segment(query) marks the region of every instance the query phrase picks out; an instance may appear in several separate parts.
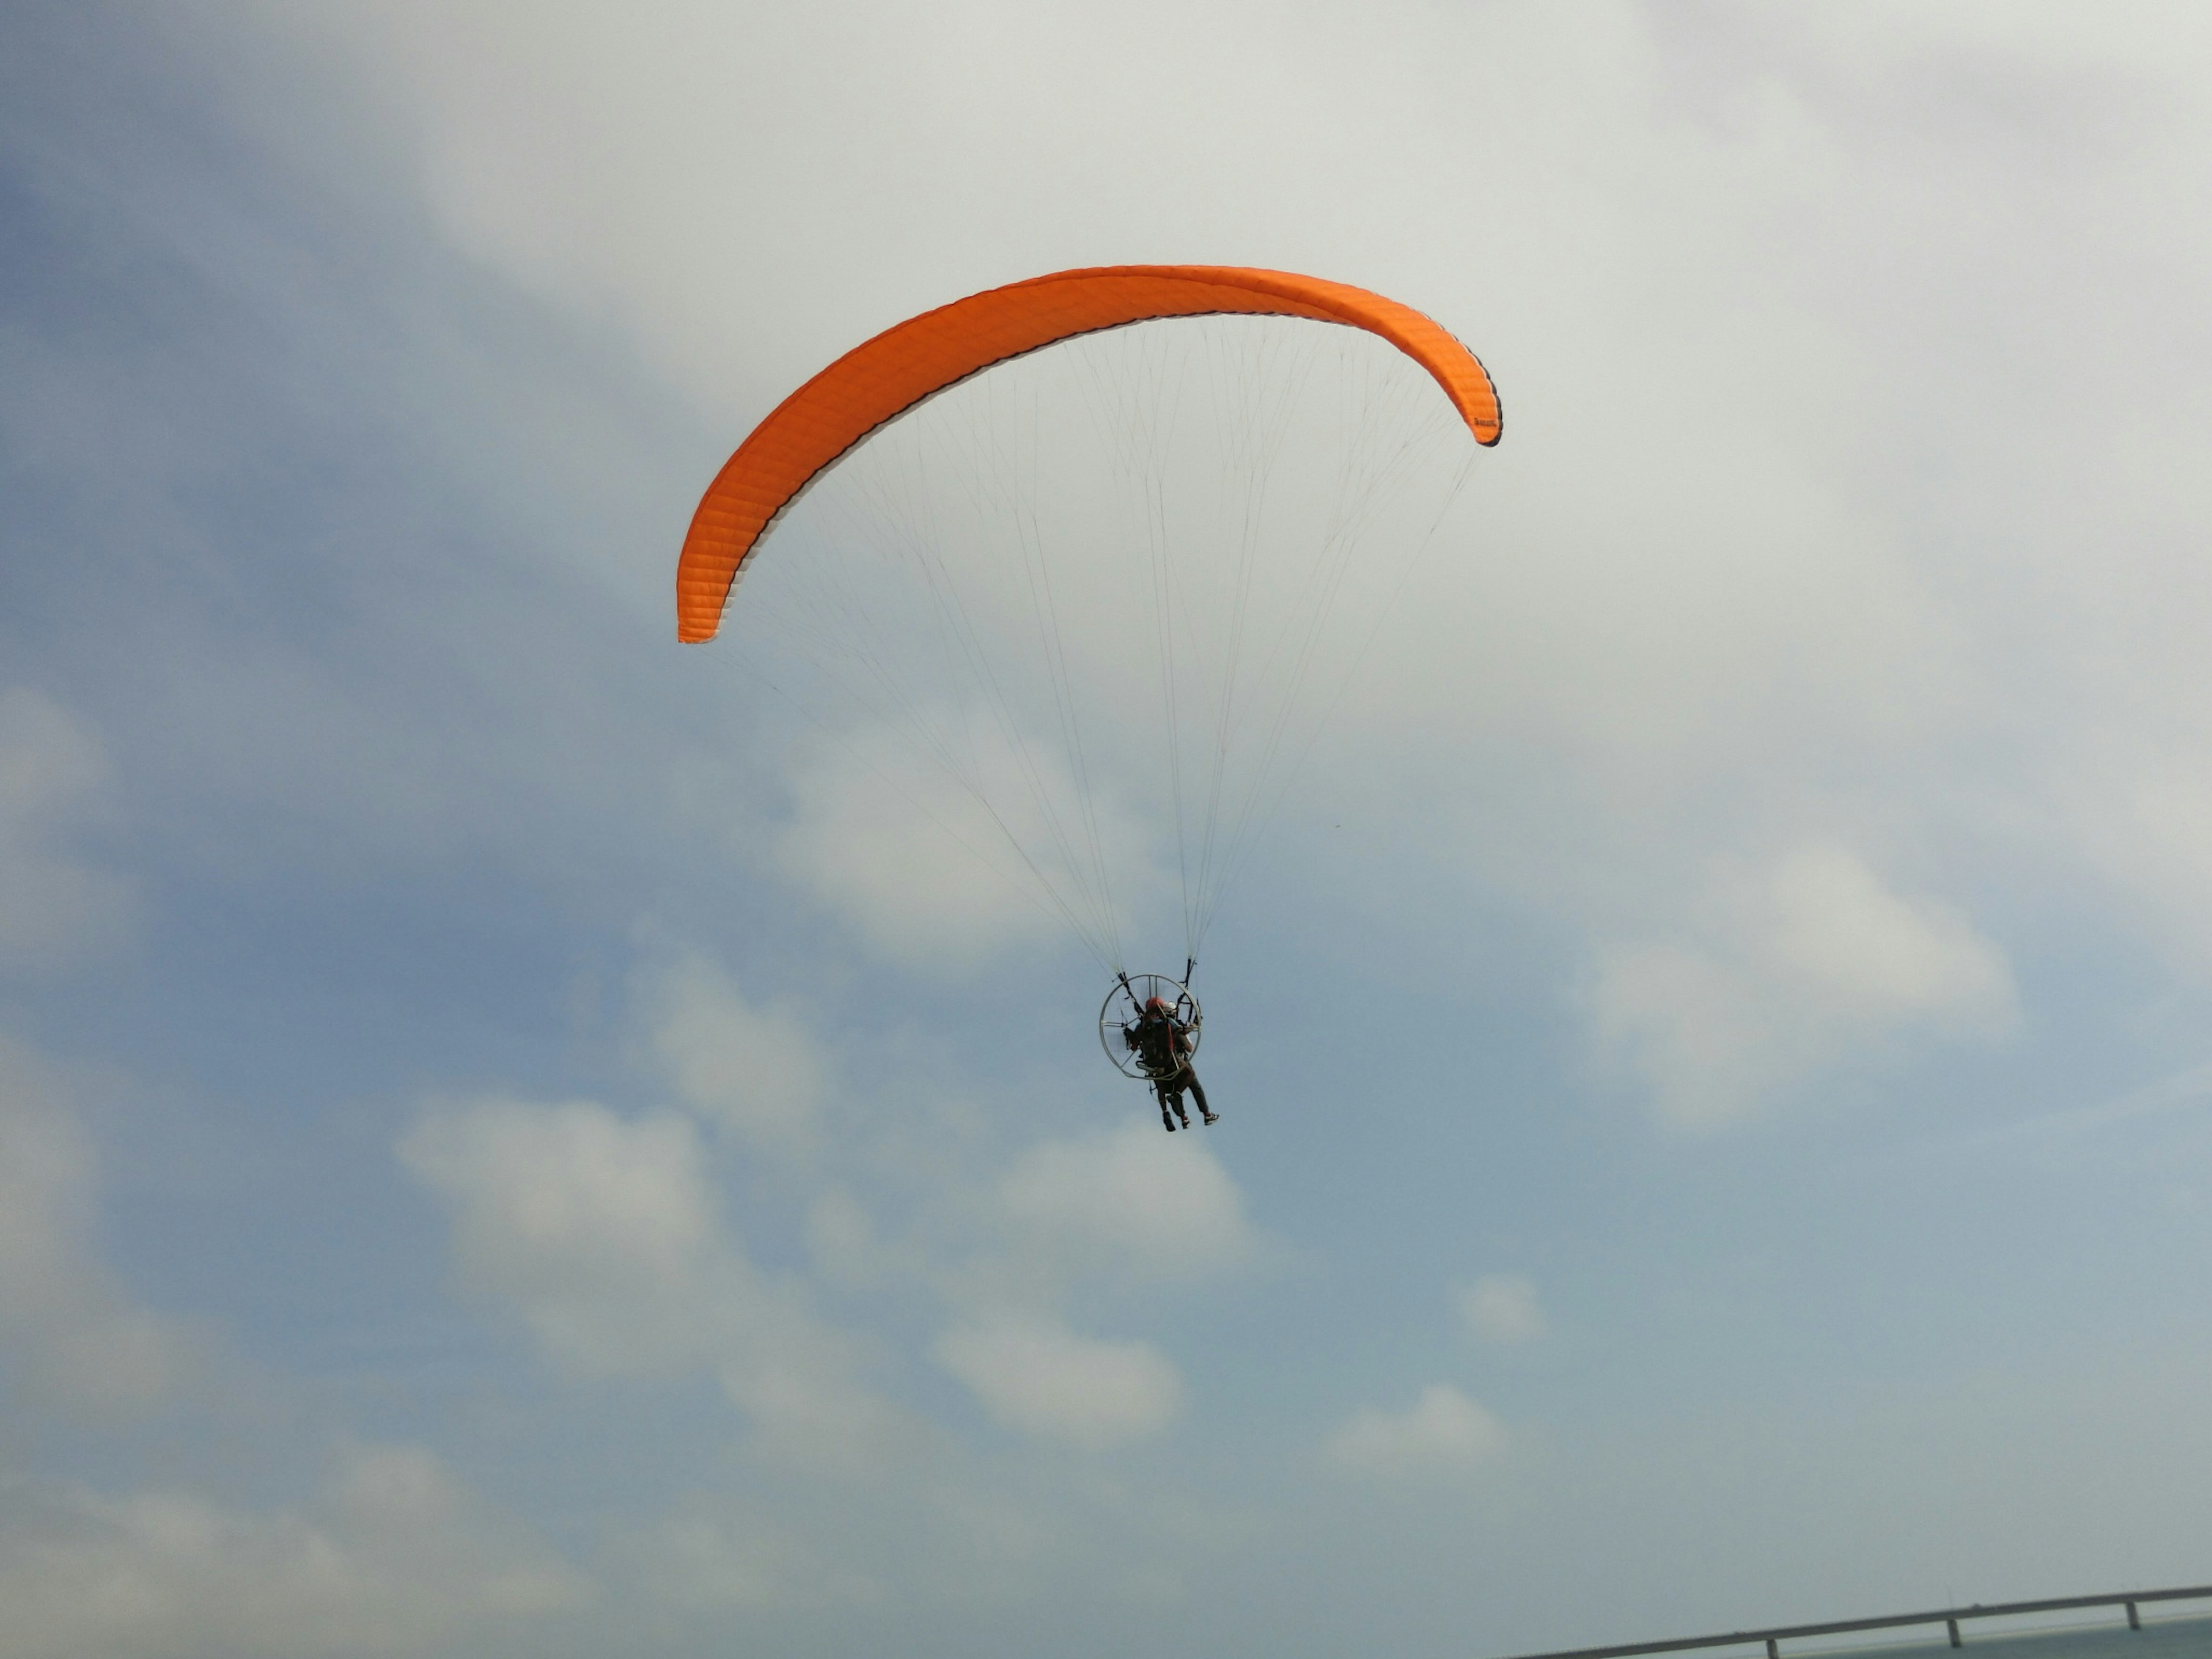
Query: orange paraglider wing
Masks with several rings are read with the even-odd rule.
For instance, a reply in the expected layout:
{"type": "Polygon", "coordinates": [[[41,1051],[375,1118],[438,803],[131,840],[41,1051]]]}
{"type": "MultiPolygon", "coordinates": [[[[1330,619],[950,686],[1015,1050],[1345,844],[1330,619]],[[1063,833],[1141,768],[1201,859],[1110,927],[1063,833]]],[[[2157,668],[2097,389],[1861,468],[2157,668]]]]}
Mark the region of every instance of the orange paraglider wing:
{"type": "Polygon", "coordinates": [[[1502,433],[1502,415],[1494,387],[1480,362],[1447,331],[1420,313],[1362,289],[1291,273],[1210,266],[1125,266],[1059,272],[973,295],[904,321],[848,352],[791,394],[755,428],[714,480],[694,515],[679,560],[677,592],[679,641],[696,643],[714,638],[732,589],[769,528],[811,481],[872,432],[941,390],[988,367],[1079,335],[1152,319],[1224,313],[1287,316],[1357,327],[1381,337],[1420,364],[1443,388],[1480,445],[1495,445],[1502,433]]]}

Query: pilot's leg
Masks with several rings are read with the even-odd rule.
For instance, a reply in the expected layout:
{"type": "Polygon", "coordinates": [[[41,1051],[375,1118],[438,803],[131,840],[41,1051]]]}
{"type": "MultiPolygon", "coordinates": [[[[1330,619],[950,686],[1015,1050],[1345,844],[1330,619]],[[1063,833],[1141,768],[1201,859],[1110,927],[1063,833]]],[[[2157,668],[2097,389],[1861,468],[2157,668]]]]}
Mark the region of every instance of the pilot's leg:
{"type": "Polygon", "coordinates": [[[1184,1075],[1200,1112],[1203,1121],[1210,1125],[1217,1121],[1218,1115],[1212,1113],[1208,1107],[1204,1089],[1194,1073],[1187,1071],[1184,1075]]]}

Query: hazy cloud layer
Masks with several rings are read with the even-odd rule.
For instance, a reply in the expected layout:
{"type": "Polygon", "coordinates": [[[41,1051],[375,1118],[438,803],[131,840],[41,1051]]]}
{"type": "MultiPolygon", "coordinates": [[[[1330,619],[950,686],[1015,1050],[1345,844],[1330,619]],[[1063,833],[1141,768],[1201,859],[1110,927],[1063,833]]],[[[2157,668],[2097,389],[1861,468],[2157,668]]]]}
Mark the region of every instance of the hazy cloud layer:
{"type": "Polygon", "coordinates": [[[98,1188],[97,1155],[71,1108],[65,1084],[27,1046],[0,1035],[0,1363],[14,1372],[15,1385],[45,1413],[101,1418],[136,1418],[164,1403],[197,1366],[194,1346],[183,1328],[134,1303],[98,1254],[94,1235],[98,1188]]]}
{"type": "Polygon", "coordinates": [[[697,1136],[687,1120],[667,1115],[631,1123],[586,1101],[550,1105],[492,1099],[461,1104],[428,1115],[401,1144],[403,1159],[454,1211],[456,1262],[465,1289],[511,1307],[525,1319],[556,1361],[590,1376],[666,1375],[709,1366],[775,1455],[837,1466],[872,1461],[896,1431],[893,1413],[854,1378],[853,1345],[810,1312],[801,1291],[765,1279],[725,1226],[697,1136]]]}
{"type": "Polygon", "coordinates": [[[1483,1275],[1461,1291],[1458,1299],[1459,1312],[1469,1328],[1488,1341],[1508,1345],[1528,1344],[1546,1335],[1549,1326],[1534,1284],[1525,1277],[1510,1274],[1483,1275]]]}
{"type": "Polygon", "coordinates": [[[126,887],[115,875],[89,861],[70,844],[70,830],[94,806],[109,773],[106,753],[95,733],[50,698],[28,688],[0,689],[0,968],[41,972],[67,967],[113,946],[127,919],[126,887]]]}
{"type": "Polygon", "coordinates": [[[825,1061],[816,1042],[788,1009],[750,1004],[716,964],[695,955],[668,969],[650,994],[651,1042],[682,1103],[707,1119],[770,1150],[802,1150],[813,1138],[824,1088],[825,1061]]]}
{"type": "Polygon", "coordinates": [[[996,1195],[1023,1261],[1054,1264],[1064,1273],[1194,1281],[1232,1274],[1250,1264],[1261,1250],[1261,1240],[1246,1218],[1240,1192],[1218,1158],[1204,1143],[1170,1140],[1140,1117],[1081,1139],[1041,1142],[1021,1153],[1000,1181],[996,1195]]]}
{"type": "Polygon", "coordinates": [[[1058,939],[1060,924],[1047,901],[1033,891],[1020,862],[988,809],[951,779],[927,775],[908,764],[894,771],[870,763],[863,749],[825,744],[793,780],[796,813],[776,845],[780,865],[887,958],[920,969],[964,969],[1021,944],[1037,949],[1058,939]]]}
{"type": "Polygon", "coordinates": [[[462,1488],[434,1455],[416,1446],[360,1447],[348,1451],[310,1504],[265,1514],[231,1508],[189,1492],[151,1490],[112,1498],[78,1486],[27,1493],[0,1526],[0,1591],[10,1610],[9,1651],[26,1655],[228,1653],[267,1655],[414,1652],[484,1642],[503,1650],[521,1629],[541,1632],[590,1602],[592,1585],[533,1537],[462,1488]]]}
{"type": "Polygon", "coordinates": [[[1115,1342],[1082,1338],[1045,1319],[1001,1318],[989,1323],[957,1326],[939,1340],[934,1351],[940,1363],[970,1388],[998,1422],[1024,1433],[1099,1448],[1151,1437],[1167,1427],[1182,1409],[1183,1389],[1176,1368],[1163,1354],[1144,1342],[1115,1342]]]}
{"type": "Polygon", "coordinates": [[[1328,1441],[1328,1457],[1343,1470],[1370,1477],[1422,1480],[1452,1479],[1503,1450],[1508,1433],[1493,1414],[1449,1384],[1436,1383],[1425,1388],[1413,1407],[1397,1413],[1368,1407],[1358,1413],[1328,1441]]]}
{"type": "Polygon", "coordinates": [[[1603,946],[1590,1003],[1600,1039],[1624,1051],[1651,1085],[1661,1114],[1686,1127],[1712,1127],[1753,1108],[1763,1097],[1838,1061],[1881,1053],[1913,1035],[1990,1036],[2005,1034],[2018,1020],[2010,969],[2002,954],[1948,905],[1895,894],[1848,848],[1814,842],[1793,849],[1761,872],[1728,872],[1712,882],[1692,943],[1640,941],[1603,946]]]}

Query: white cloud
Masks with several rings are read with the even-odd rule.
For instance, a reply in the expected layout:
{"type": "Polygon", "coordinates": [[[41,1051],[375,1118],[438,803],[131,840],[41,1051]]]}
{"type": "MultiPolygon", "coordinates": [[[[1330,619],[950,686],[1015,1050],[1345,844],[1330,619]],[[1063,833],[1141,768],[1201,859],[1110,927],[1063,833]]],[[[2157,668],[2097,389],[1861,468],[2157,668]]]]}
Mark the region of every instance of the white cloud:
{"type": "Polygon", "coordinates": [[[0,1348],[41,1407],[76,1416],[105,1417],[137,1415],[161,1402],[194,1365],[193,1345],[174,1323],[133,1304],[96,1257],[91,1240],[97,1179],[94,1150],[70,1111],[62,1086],[27,1048],[0,1037],[0,1348]]]}
{"type": "Polygon", "coordinates": [[[726,1395],[754,1421],[759,1449],[778,1462],[848,1477],[869,1476],[912,1452],[922,1441],[921,1425],[858,1379],[858,1344],[817,1318],[794,1291],[787,1290],[747,1311],[741,1322],[720,1310],[702,1310],[729,1320],[721,1339],[729,1352],[715,1372],[726,1395]]]}
{"type": "Polygon", "coordinates": [[[1993,1036],[2008,1030],[2017,1018],[2009,966],[2002,952],[1948,904],[1895,894],[1852,852],[1832,843],[1808,842],[1753,876],[1731,875],[1712,884],[1707,916],[1686,943],[1643,939],[1602,947],[1591,1007],[1599,1038],[1627,1058],[1650,1086],[1661,1115],[1685,1127],[1710,1127],[1737,1116],[1822,1067],[1886,1048],[1910,1034],[1993,1036]]]}
{"type": "Polygon", "coordinates": [[[350,1451],[313,1503],[298,1510],[255,1514],[181,1491],[147,1491],[114,1498],[79,1488],[17,1492],[0,1527],[0,1604],[8,1607],[7,1652],[26,1659],[99,1653],[117,1659],[190,1653],[258,1655],[405,1653],[455,1643],[503,1646],[519,1626],[544,1636],[543,1620],[570,1614],[592,1597],[590,1583],[535,1538],[465,1491],[433,1455],[416,1448],[383,1446],[350,1451]]]}
{"type": "Polygon", "coordinates": [[[1543,1337],[1548,1328],[1534,1283],[1518,1275],[1485,1275],[1460,1292],[1458,1307],[1464,1321],[1479,1335],[1499,1344],[1522,1344],[1543,1337]]]}
{"type": "Polygon", "coordinates": [[[2212,769],[2204,758],[2212,752],[2212,720],[2197,712],[2212,705],[2212,678],[2201,689],[2172,698],[2146,685],[2140,713],[2131,711],[2124,730],[2097,732],[2057,787],[2057,809],[2075,824],[2087,855],[2112,884],[2128,896],[2142,921],[2179,958],[2201,968],[2212,959],[2212,769]]]}
{"type": "Polygon", "coordinates": [[[808,1206],[804,1231],[810,1255],[818,1271],[834,1282],[850,1286],[867,1285],[878,1279],[882,1262],[874,1223],[867,1210],[850,1192],[834,1188],[817,1196],[808,1206]]]}
{"type": "Polygon", "coordinates": [[[1082,1338],[1049,1318],[1003,1316],[957,1327],[939,1339],[934,1352],[941,1364],[969,1386],[996,1421],[1024,1434],[1097,1449],[1152,1437],[1167,1429],[1183,1408],[1181,1376],[1172,1363],[1147,1343],[1104,1341],[1082,1338]]]}
{"type": "Polygon", "coordinates": [[[1378,1477],[1429,1477],[1457,1474],[1497,1455],[1507,1444],[1508,1431],[1493,1414],[1448,1383],[1429,1385],[1409,1411],[1394,1414],[1365,1408],[1357,1413],[1330,1438],[1326,1448],[1332,1462],[1346,1471],[1378,1477]]]}
{"type": "MultiPolygon", "coordinates": [[[[975,764],[981,799],[951,774],[932,769],[916,748],[882,730],[854,728],[805,757],[792,777],[796,815],[777,842],[777,860],[884,958],[917,968],[969,969],[1012,947],[1055,942],[1066,927],[1048,893],[1057,891],[1083,927],[1097,933],[1120,923],[1120,908],[1085,896],[1097,890],[1054,853],[1049,812],[1030,796],[1033,777],[1064,823],[1079,821],[1084,796],[1051,748],[1040,744],[1019,761],[993,732],[973,739],[983,752],[975,764]],[[1029,868],[1017,846],[1034,858],[1042,878],[1029,868]]],[[[1143,840],[1112,805],[1094,795],[1088,804],[1117,866],[1149,879],[1141,855],[1128,855],[1143,840]]]]}
{"type": "Polygon", "coordinates": [[[1023,1261],[1060,1269],[1158,1279],[1193,1279],[1224,1275],[1250,1264],[1260,1253],[1260,1238],[1244,1216],[1241,1193],[1202,1138],[1164,1135],[1150,1121],[1138,1118],[1084,1139],[1039,1144],[1019,1157],[999,1184],[999,1201],[1022,1240],[1016,1249],[1023,1261]]]}
{"type": "Polygon", "coordinates": [[[663,974],[646,999],[653,1047],[683,1103],[759,1145],[788,1150],[806,1145],[821,1107],[824,1088],[824,1062],[817,1044],[789,1006],[748,1003],[723,970],[703,957],[692,956],[663,974]]]}
{"type": "Polygon", "coordinates": [[[1877,1023],[1929,1018],[1972,1025],[2006,1022],[2013,1013],[2010,976],[2002,955],[1954,908],[1936,900],[1905,898],[1890,891],[1860,859],[1841,847],[1814,843],[1785,854],[1768,878],[1765,957],[1799,988],[1841,1018],[1877,1023]]]}
{"type": "Polygon", "coordinates": [[[822,1559],[776,1525],[751,1511],[724,1514],[696,1499],[649,1528],[622,1541],[619,1552],[643,1593],[646,1605],[656,1610],[683,1609],[722,1614],[756,1611],[828,1591],[842,1600],[867,1600],[871,1588],[863,1576],[822,1559]]]}
{"type": "Polygon", "coordinates": [[[585,1376],[664,1376],[701,1366],[712,1370],[733,1402],[751,1417],[764,1452],[821,1466],[859,1470],[888,1454],[905,1431],[892,1411],[856,1380],[854,1344],[812,1315],[797,1286],[769,1281],[725,1228],[696,1133],[689,1121],[668,1113],[631,1122],[588,1101],[546,1105],[491,1098],[430,1114],[402,1140],[402,1160],[453,1210],[455,1262],[465,1289],[514,1307],[557,1362],[585,1376]]]}
{"type": "Polygon", "coordinates": [[[555,1355],[584,1370],[611,1374],[662,1371],[700,1358],[713,1345],[701,1307],[726,1292],[718,1280],[744,1270],[728,1253],[694,1130],[688,1121],[668,1114],[632,1123],[588,1101],[544,1106],[495,1098],[426,1117],[400,1145],[408,1168],[453,1207],[455,1262],[468,1289],[513,1302],[555,1355]]]}
{"type": "Polygon", "coordinates": [[[124,884],[67,850],[64,833],[86,813],[108,775],[105,753],[97,734],[49,698],[34,690],[19,688],[0,692],[0,966],[52,967],[76,962],[112,944],[123,930],[128,905],[124,884]]]}
{"type": "Polygon", "coordinates": [[[968,1385],[996,1421],[1035,1437],[1098,1448],[1144,1438],[1164,1431],[1182,1410],[1183,1392],[1176,1366],[1149,1343],[1100,1341],[1073,1334],[1060,1309],[1077,1286],[1087,1281],[1130,1290],[1221,1277],[1247,1267],[1261,1254],[1262,1240],[1244,1218],[1242,1195],[1207,1146],[1195,1136],[1168,1137],[1141,1118],[1079,1139],[1042,1143],[1023,1152],[992,1188],[977,1196],[977,1214],[993,1238],[989,1249],[938,1275],[939,1290],[966,1315],[935,1345],[938,1361],[968,1385]]]}

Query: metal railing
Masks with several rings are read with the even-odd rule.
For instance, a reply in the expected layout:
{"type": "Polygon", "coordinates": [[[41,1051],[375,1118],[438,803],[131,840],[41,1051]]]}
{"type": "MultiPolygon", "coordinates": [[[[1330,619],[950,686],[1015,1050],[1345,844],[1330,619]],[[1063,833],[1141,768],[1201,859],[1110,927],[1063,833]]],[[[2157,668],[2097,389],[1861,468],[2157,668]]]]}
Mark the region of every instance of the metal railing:
{"type": "Polygon", "coordinates": [[[2191,1587],[1963,1607],[1895,1615],[1743,1631],[1708,1636],[1595,1647],[1516,1656],[1520,1659],[1624,1659],[1627,1656],[1764,1643],[1768,1659],[1781,1659],[1778,1644],[1782,1640],[1917,1626],[1945,1625],[1952,1648],[1963,1646],[1960,1622],[1996,1617],[2105,1607],[2124,1607],[2130,1629],[2141,1630],[2137,1604],[2212,1598],[2212,1584],[2191,1587]]]}

